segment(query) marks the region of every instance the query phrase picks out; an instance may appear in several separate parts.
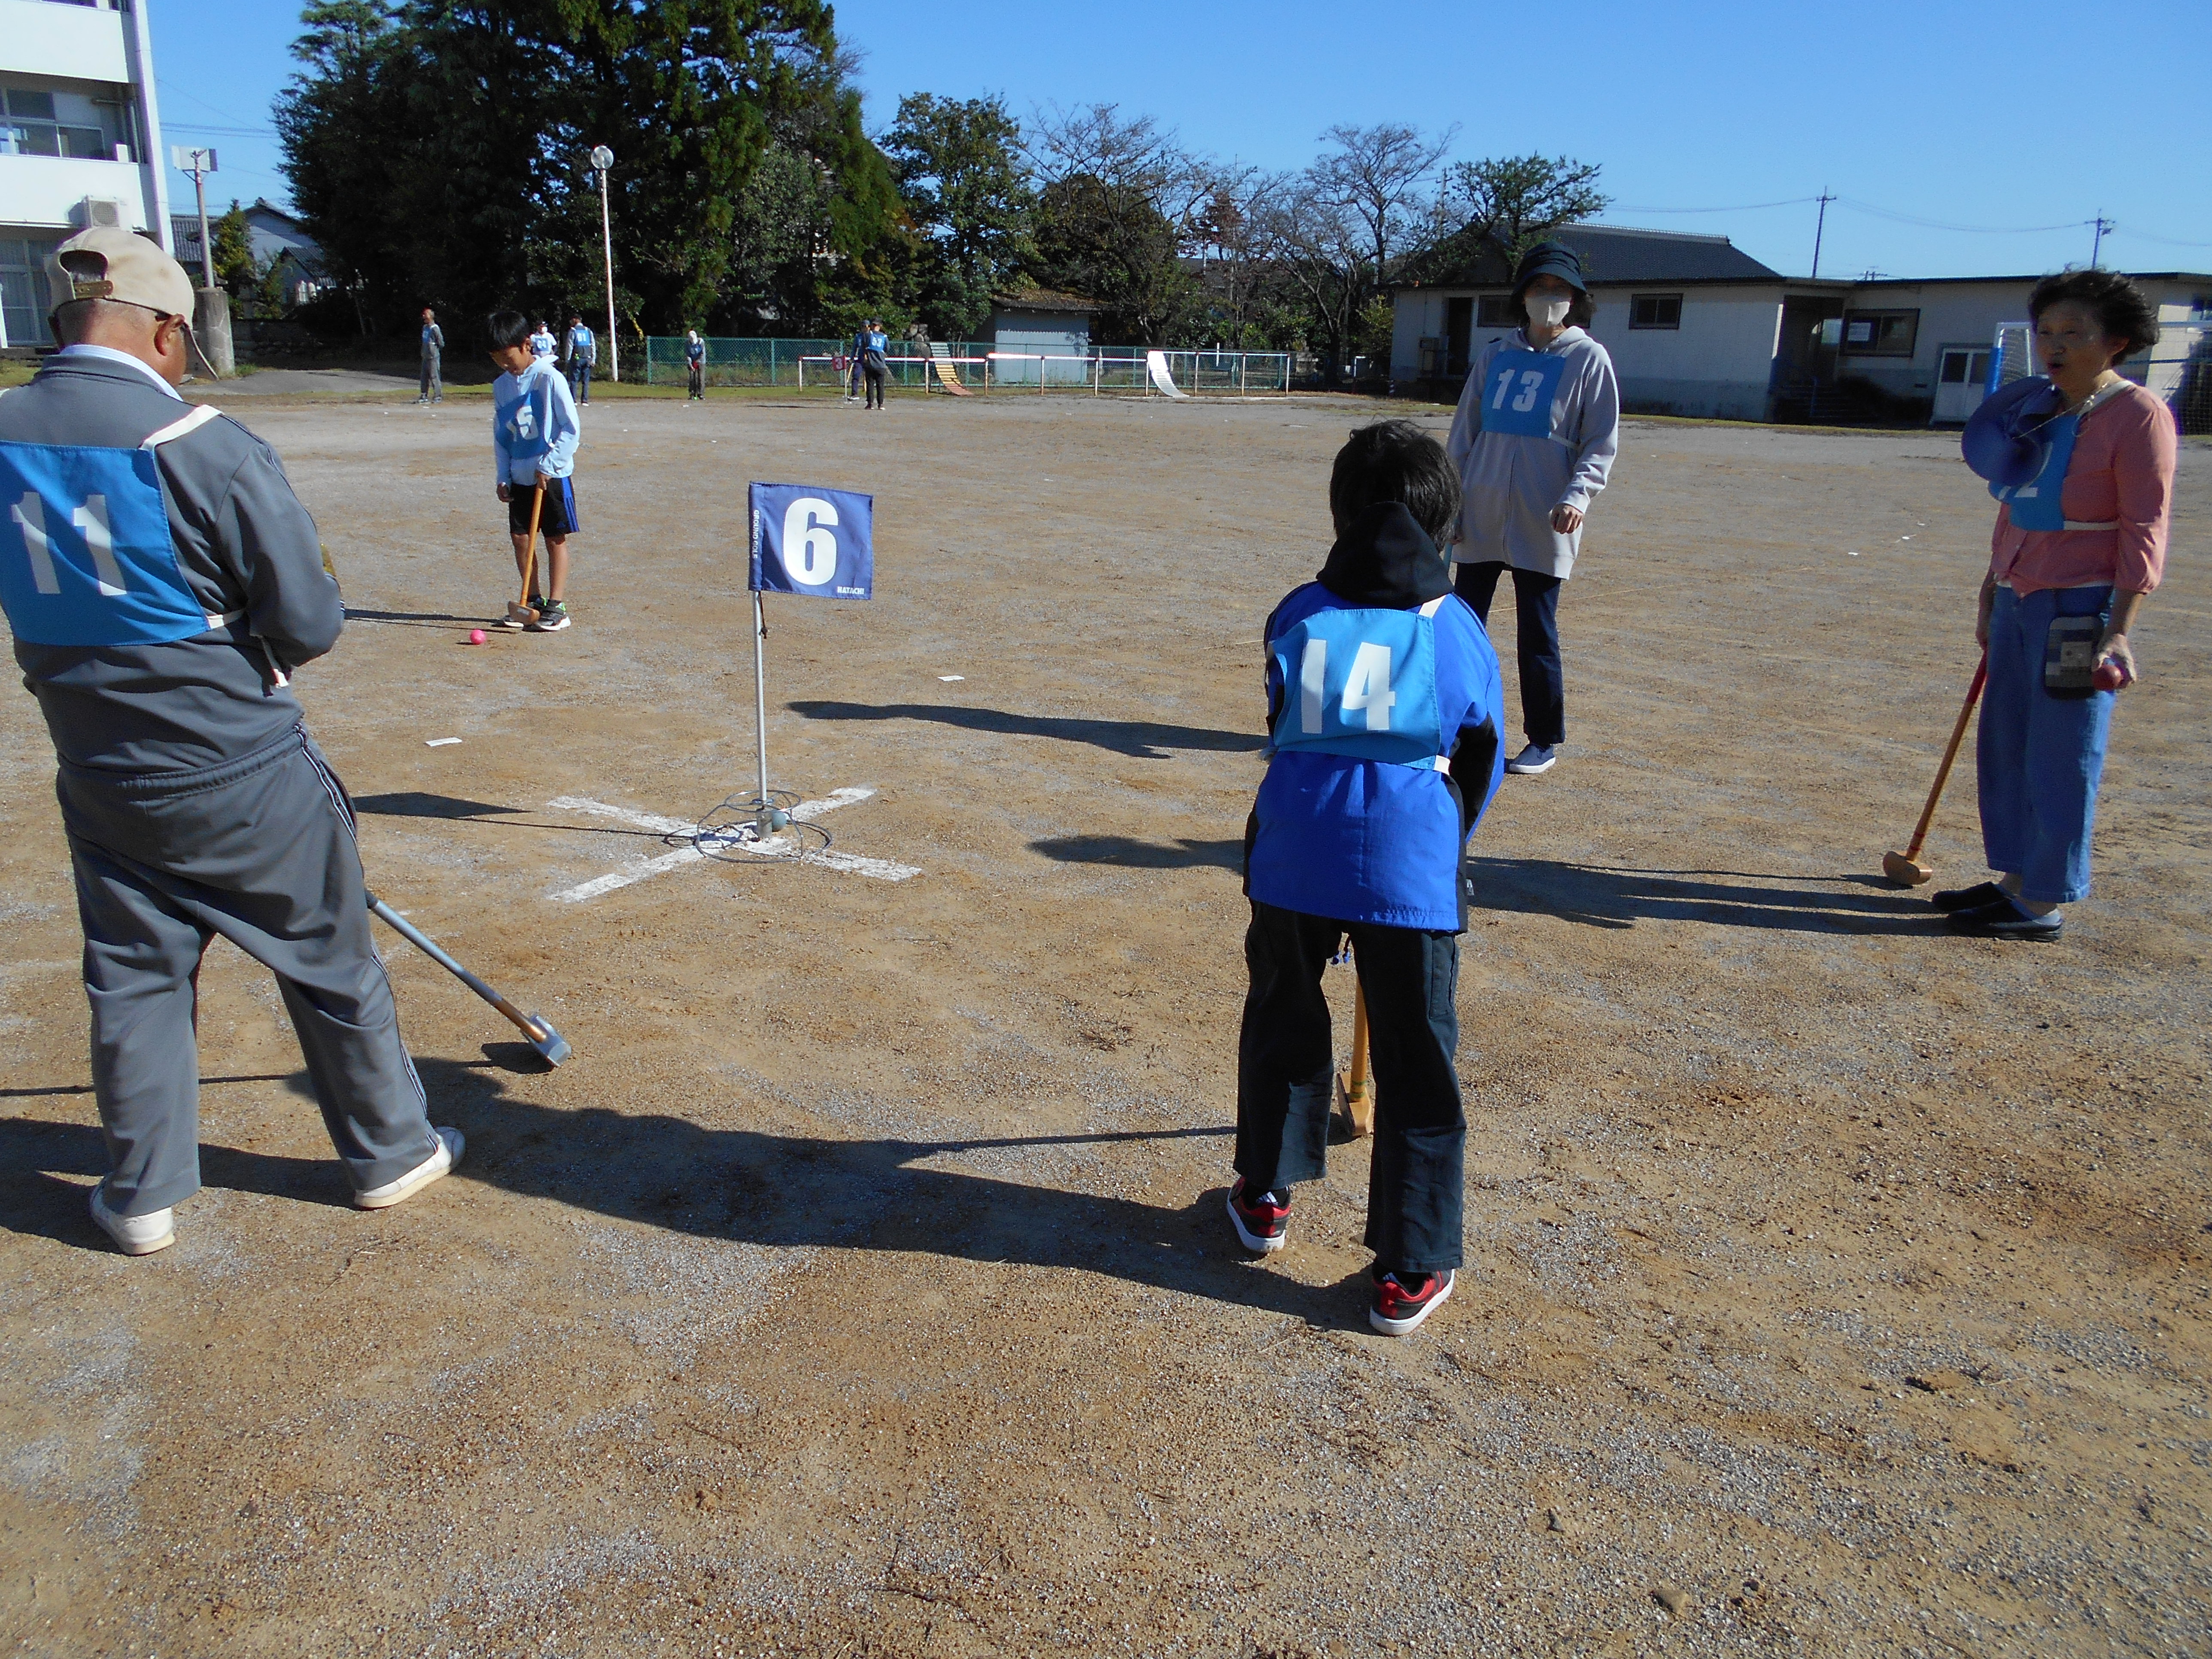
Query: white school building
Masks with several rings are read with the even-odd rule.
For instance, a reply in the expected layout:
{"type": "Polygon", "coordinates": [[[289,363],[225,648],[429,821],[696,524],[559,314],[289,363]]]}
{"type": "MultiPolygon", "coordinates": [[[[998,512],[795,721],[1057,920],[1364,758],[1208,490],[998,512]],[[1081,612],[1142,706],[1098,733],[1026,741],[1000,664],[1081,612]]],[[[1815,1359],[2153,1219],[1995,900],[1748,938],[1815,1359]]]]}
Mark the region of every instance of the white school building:
{"type": "MultiPolygon", "coordinates": [[[[1628,411],[1744,420],[1962,422],[1981,398],[1997,327],[2027,319],[2027,297],[2041,273],[1978,278],[1842,280],[1789,279],[1735,248],[1726,237],[1580,224],[1553,234],[1581,256],[1595,306],[1591,331],[1613,356],[1628,411]]],[[[1456,270],[1428,270],[1394,290],[1393,380],[1399,392],[1455,401],[1474,347],[1511,327],[1509,265],[1494,248],[1456,270]]],[[[2163,337],[2156,349],[2124,363],[2123,370],[2168,400],[2190,431],[2212,427],[2212,274],[2152,271],[2135,277],[2160,308],[2163,337]]]]}
{"type": "Polygon", "coordinates": [[[166,246],[168,210],[145,0],[0,0],[0,349],[51,344],[46,318],[51,307],[43,265],[58,241],[89,225],[112,225],[145,233],[166,246]]]}

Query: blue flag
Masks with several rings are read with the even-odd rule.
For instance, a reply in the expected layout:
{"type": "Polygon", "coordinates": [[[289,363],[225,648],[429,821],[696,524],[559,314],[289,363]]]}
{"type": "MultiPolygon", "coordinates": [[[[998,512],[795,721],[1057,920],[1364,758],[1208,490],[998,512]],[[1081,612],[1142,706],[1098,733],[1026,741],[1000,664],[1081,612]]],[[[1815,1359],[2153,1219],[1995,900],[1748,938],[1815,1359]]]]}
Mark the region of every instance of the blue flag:
{"type": "Polygon", "coordinates": [[[754,483],[750,485],[751,533],[749,589],[845,599],[869,599],[872,592],[872,496],[858,493],[796,485],[754,483]]]}

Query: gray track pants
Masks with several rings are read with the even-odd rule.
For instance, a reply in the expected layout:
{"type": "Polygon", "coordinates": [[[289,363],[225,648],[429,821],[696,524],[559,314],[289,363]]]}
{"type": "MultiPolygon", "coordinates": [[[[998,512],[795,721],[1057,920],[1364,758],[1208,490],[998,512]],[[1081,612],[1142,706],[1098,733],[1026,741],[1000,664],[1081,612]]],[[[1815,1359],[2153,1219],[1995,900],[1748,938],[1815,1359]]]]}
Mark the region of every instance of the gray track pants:
{"type": "Polygon", "coordinates": [[[302,728],[240,760],[194,773],[118,776],[64,766],[57,781],[86,941],[82,969],[90,1006],[92,1077],[112,1168],[103,1186],[109,1206],[126,1215],[162,1209],[198,1189],[197,977],[205,948],[220,933],[275,973],[330,1134],[358,1190],[396,1180],[435,1152],[422,1085],[402,1044],[391,986],[374,951],[350,805],[341,785],[302,728]]]}

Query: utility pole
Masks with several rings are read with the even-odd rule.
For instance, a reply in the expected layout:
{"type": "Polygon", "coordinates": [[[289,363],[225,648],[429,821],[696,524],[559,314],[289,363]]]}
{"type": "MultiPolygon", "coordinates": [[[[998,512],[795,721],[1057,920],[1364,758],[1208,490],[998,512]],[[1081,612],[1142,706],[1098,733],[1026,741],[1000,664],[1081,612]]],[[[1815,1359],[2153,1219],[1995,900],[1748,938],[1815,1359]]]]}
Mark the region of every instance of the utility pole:
{"type": "Polygon", "coordinates": [[[203,284],[195,295],[192,333],[204,365],[219,378],[235,373],[235,359],[228,296],[217,287],[204,194],[204,177],[217,171],[217,153],[212,149],[172,146],[172,164],[194,179],[202,253],[203,284]]]}
{"type": "Polygon", "coordinates": [[[1811,279],[1817,280],[1825,227],[1825,215],[1826,204],[1838,198],[1826,191],[1825,186],[1817,199],[1819,204],[1819,215],[1816,223],[1816,238],[1812,263],[1811,279]]]}
{"type": "Polygon", "coordinates": [[[2100,211],[2094,221],[2093,250],[2091,265],[2093,269],[2098,267],[2103,234],[2116,228],[2114,222],[2106,218],[2100,211]]]}
{"type": "Polygon", "coordinates": [[[172,146],[172,164],[191,178],[195,185],[203,262],[203,286],[210,289],[216,286],[209,222],[205,205],[204,177],[217,171],[217,157],[216,149],[172,146]]]}
{"type": "Polygon", "coordinates": [[[616,335],[617,323],[615,291],[612,280],[611,220],[608,191],[608,174],[615,159],[611,148],[599,144],[590,153],[590,162],[598,174],[602,206],[604,265],[608,312],[608,359],[611,380],[619,383],[619,356],[616,335]]]}

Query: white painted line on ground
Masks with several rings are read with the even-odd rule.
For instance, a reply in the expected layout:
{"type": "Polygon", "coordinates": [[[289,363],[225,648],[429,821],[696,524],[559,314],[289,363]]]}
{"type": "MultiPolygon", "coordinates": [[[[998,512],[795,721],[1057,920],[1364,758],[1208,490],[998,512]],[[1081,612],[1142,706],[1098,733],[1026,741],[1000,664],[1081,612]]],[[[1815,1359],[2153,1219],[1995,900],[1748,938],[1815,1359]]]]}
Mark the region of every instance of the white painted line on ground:
{"type": "MultiPolygon", "coordinates": [[[[642,860],[550,896],[554,902],[581,902],[701,860],[707,856],[696,846],[686,846],[659,857],[642,860]]],[[[660,835],[688,836],[700,834],[698,824],[641,812],[586,798],[565,796],[549,800],[548,808],[611,820],[660,835]]],[[[831,850],[805,854],[804,861],[844,872],[896,882],[922,873],[917,867],[831,850]]],[[[809,822],[840,807],[872,799],[877,792],[872,787],[853,787],[838,789],[823,798],[803,801],[790,810],[796,822],[809,822]]],[[[720,843],[723,851],[763,859],[788,858],[799,852],[797,840],[777,838],[758,844],[733,841],[720,843]]]]}
{"type": "Polygon", "coordinates": [[[431,747],[448,746],[460,744],[463,740],[457,737],[448,737],[425,740],[425,746],[431,747]]]}
{"type": "Polygon", "coordinates": [[[941,675],[937,678],[942,682],[948,683],[960,682],[964,680],[964,676],[955,674],[951,675],[941,675]]]}

